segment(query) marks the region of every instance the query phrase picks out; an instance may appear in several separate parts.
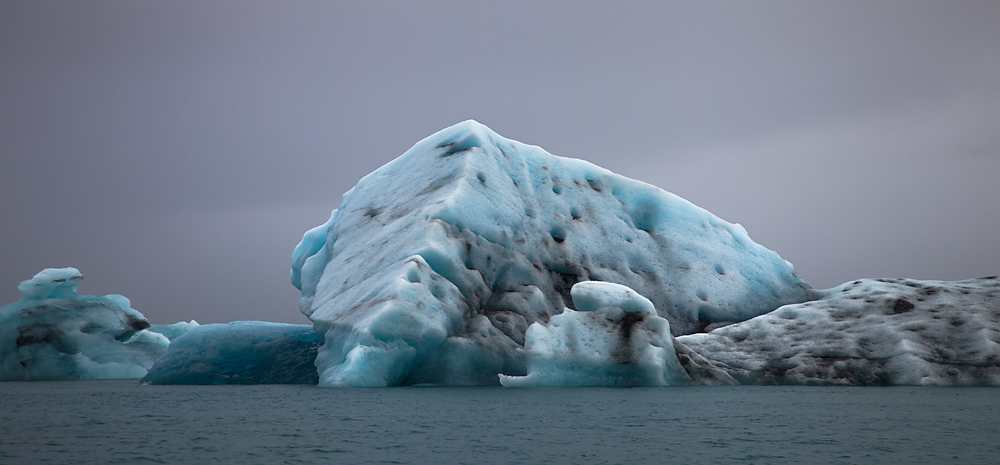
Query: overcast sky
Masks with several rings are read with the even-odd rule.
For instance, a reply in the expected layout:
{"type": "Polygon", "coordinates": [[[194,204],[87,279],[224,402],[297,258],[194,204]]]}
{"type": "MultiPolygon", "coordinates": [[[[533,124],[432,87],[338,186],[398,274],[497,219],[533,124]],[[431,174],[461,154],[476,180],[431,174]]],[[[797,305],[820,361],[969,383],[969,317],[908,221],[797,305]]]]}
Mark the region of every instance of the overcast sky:
{"type": "Polygon", "coordinates": [[[413,2],[7,1],[0,3],[0,304],[18,300],[17,284],[46,267],[76,266],[84,273],[83,294],[122,293],[155,324],[194,319],[202,323],[249,320],[309,323],[297,310],[298,291],[289,284],[290,253],[304,231],[325,221],[356,181],[437,130],[471,117],[509,138],[540,146],[556,155],[581,158],[680,195],[731,222],[743,223],[754,240],[782,254],[813,287],[825,288],[865,276],[955,280],[1000,274],[1000,2],[849,2],[583,2],[413,2]]]}

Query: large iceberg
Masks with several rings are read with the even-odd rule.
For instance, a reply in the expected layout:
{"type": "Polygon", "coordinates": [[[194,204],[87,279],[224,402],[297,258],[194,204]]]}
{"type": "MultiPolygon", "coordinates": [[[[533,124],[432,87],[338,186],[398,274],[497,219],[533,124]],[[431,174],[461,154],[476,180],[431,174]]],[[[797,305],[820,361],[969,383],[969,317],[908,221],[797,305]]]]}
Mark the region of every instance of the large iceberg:
{"type": "Polygon", "coordinates": [[[200,325],[187,331],[172,341],[166,354],[158,359],[140,383],[146,384],[316,384],[318,379],[314,363],[320,341],[312,326],[252,321],[242,321],[223,324],[200,325]]]}
{"type": "Polygon", "coordinates": [[[577,311],[566,308],[561,314],[553,316],[547,324],[533,323],[526,331],[527,377],[499,375],[501,385],[512,387],[539,386],[603,386],[618,387],[682,385],[695,383],[712,384],[737,384],[724,372],[715,370],[711,373],[697,373],[689,371],[695,366],[689,356],[683,365],[675,348],[675,338],[671,335],[668,321],[657,315],[652,302],[627,287],[611,283],[587,281],[575,284],[570,292],[577,311]]]}
{"type": "Polygon", "coordinates": [[[479,123],[468,120],[424,139],[398,158],[360,180],[325,224],[307,232],[293,253],[292,283],[302,291],[300,306],[324,340],[316,361],[321,386],[378,386],[420,384],[497,384],[497,375],[526,376],[525,332],[532,323],[547,323],[566,308],[576,310],[569,292],[577,282],[592,280],[623,284],[649,299],[674,336],[759,316],[786,304],[804,302],[818,296],[778,254],[752,242],[745,230],[657,187],[626,178],[584,161],[553,156],[540,148],[505,139],[479,123]]]}
{"type": "Polygon", "coordinates": [[[154,360],[165,353],[169,344],[168,337],[149,330],[150,325],[141,313],[131,308],[130,300],[120,295],[92,296],[77,294],[76,289],[82,279],[82,274],[74,268],[44,270],[18,286],[23,299],[0,308],[0,380],[43,380],[141,378],[153,364],[154,360]]]}
{"type": "Polygon", "coordinates": [[[710,361],[711,365],[728,373],[743,384],[922,385],[981,385],[1000,386],[1000,278],[991,277],[953,282],[900,279],[864,279],[847,283],[827,291],[822,299],[783,307],[771,313],[705,333],[677,337],[679,342],[710,361]]]}

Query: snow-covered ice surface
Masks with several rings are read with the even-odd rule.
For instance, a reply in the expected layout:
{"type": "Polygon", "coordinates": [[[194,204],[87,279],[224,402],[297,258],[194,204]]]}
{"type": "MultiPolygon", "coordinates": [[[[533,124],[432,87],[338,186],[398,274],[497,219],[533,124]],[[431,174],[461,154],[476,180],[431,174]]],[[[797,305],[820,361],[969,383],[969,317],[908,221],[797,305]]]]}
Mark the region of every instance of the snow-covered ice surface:
{"type": "Polygon", "coordinates": [[[992,277],[953,282],[900,279],[862,279],[828,290],[822,299],[783,307],[772,313],[705,333],[678,337],[680,342],[745,384],[932,385],[966,386],[977,385],[1000,386],[1000,278],[992,277]]]}
{"type": "Polygon", "coordinates": [[[547,324],[533,323],[526,331],[527,377],[499,375],[501,384],[510,387],[545,386],[598,386],[621,387],[684,385],[693,381],[679,360],[668,322],[657,315],[653,305],[650,301],[627,287],[612,283],[587,281],[575,284],[570,292],[577,310],[565,309],[563,313],[552,317],[547,324]]]}
{"type": "Polygon", "coordinates": [[[155,359],[166,352],[170,341],[164,335],[147,330],[151,327],[142,314],[130,307],[130,301],[121,295],[93,296],[77,294],[76,289],[83,277],[75,267],[44,270],[18,286],[22,296],[22,300],[0,307],[0,380],[41,380],[141,378],[153,364],[155,359]]]}
{"type": "Polygon", "coordinates": [[[242,321],[223,324],[207,324],[194,327],[172,341],[166,354],[158,359],[141,382],[147,384],[317,384],[317,373],[314,362],[320,341],[312,326],[253,321],[242,321]]]}
{"type": "Polygon", "coordinates": [[[497,384],[497,373],[519,376],[528,373],[523,349],[527,327],[536,322],[546,323],[565,308],[574,309],[569,290],[578,282],[592,280],[625,284],[651,301],[674,335],[687,334],[718,324],[749,319],[788,304],[812,300],[819,295],[795,275],[790,264],[775,253],[751,241],[744,230],[662,189],[617,175],[584,161],[553,156],[541,149],[503,138],[479,123],[466,121],[434,134],[363,179],[349,192],[327,223],[307,232],[293,253],[292,282],[303,291],[300,306],[325,340],[316,361],[322,386],[381,386],[407,384],[497,384]]]}

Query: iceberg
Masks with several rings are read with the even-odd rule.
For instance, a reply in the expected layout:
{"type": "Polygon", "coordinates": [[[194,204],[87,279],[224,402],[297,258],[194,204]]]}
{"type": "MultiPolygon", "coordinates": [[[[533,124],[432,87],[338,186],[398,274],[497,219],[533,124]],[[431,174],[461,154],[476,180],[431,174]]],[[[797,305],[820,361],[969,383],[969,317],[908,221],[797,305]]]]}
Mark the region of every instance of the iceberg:
{"type": "Polygon", "coordinates": [[[575,284],[570,293],[577,311],[566,308],[561,314],[553,316],[547,324],[533,323],[526,331],[527,377],[499,375],[501,384],[508,387],[547,386],[597,386],[620,387],[683,385],[697,383],[705,384],[737,384],[727,375],[719,370],[710,377],[696,374],[694,380],[679,359],[667,320],[657,315],[652,302],[625,286],[611,283],[587,281],[575,284]]]}
{"type": "MultiPolygon", "coordinates": [[[[324,340],[316,358],[320,386],[383,386],[425,384],[469,385],[498,384],[498,375],[528,376],[525,354],[526,332],[535,322],[544,325],[567,309],[577,312],[570,290],[582,281],[603,281],[629,287],[652,302],[657,318],[643,317],[676,336],[753,318],[782,306],[814,299],[820,295],[795,275],[791,265],[774,252],[754,243],[740,225],[729,223],[679,197],[653,186],[621,176],[584,161],[553,156],[540,148],[505,139],[476,121],[467,121],[438,132],[359,181],[325,223],[305,233],[292,255],[291,283],[301,290],[300,308],[324,340]]],[[[571,315],[566,322],[592,317],[571,315]]]]}
{"type": "Polygon", "coordinates": [[[182,384],[204,385],[237,384],[317,384],[318,377],[314,362],[320,342],[312,326],[253,321],[241,321],[222,324],[207,324],[191,328],[172,341],[166,354],[159,358],[140,383],[157,385],[182,384]]]}
{"type": "Polygon", "coordinates": [[[18,286],[23,299],[0,307],[0,381],[27,380],[96,379],[142,378],[155,360],[166,352],[170,341],[164,335],[149,330],[151,326],[142,314],[131,307],[130,301],[122,295],[90,296],[77,294],[76,290],[83,276],[76,268],[49,269],[44,270],[18,286]]]}
{"type": "Polygon", "coordinates": [[[868,385],[1000,386],[1000,278],[990,277],[955,282],[902,279],[864,279],[850,282],[826,291],[820,300],[785,306],[771,313],[705,333],[677,337],[678,342],[708,360],[710,365],[724,371],[743,384],[868,385]]]}

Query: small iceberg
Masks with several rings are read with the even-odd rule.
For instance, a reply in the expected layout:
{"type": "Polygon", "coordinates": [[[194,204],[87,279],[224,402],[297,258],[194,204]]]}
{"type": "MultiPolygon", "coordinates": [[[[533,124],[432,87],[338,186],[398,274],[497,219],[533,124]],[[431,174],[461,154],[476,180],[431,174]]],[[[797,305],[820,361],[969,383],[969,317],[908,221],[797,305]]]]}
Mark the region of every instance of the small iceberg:
{"type": "Polygon", "coordinates": [[[164,335],[150,330],[151,326],[142,314],[131,307],[128,299],[120,295],[93,296],[77,294],[76,290],[83,277],[77,268],[46,269],[18,286],[23,299],[0,307],[0,381],[142,378],[158,357],[166,353],[170,342],[164,335]]]}

